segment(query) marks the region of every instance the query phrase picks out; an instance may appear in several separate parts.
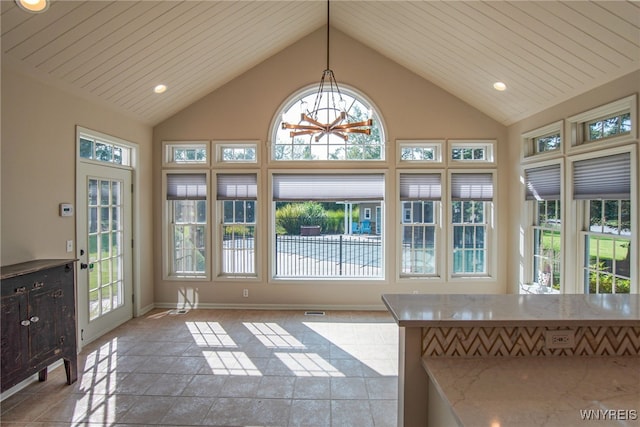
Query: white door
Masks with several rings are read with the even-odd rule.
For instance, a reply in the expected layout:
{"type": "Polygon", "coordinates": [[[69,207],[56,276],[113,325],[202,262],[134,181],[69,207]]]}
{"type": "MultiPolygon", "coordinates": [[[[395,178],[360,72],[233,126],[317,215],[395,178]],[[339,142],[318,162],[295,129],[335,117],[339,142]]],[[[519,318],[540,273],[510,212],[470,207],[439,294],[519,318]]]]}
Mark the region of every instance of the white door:
{"type": "Polygon", "coordinates": [[[132,298],[132,201],[131,192],[132,172],[128,169],[88,163],[80,161],[77,168],[77,220],[78,294],[78,322],[80,345],[85,345],[124,322],[132,318],[133,309],[132,298]]]}

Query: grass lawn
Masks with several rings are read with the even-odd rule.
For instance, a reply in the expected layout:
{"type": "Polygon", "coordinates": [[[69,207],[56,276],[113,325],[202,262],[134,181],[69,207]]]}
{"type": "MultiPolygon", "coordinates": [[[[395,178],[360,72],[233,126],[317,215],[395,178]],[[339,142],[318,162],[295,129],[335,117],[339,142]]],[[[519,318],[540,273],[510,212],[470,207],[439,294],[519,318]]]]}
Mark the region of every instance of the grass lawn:
{"type": "MultiPolygon", "coordinates": [[[[589,254],[590,258],[594,258],[598,256],[601,260],[614,258],[614,246],[615,248],[615,258],[618,262],[626,258],[628,250],[628,241],[619,239],[617,240],[612,237],[602,236],[595,237],[591,235],[589,249],[589,254]]],[[[560,251],[560,233],[557,231],[543,231],[542,247],[546,250],[552,249],[555,253],[560,251]]]]}

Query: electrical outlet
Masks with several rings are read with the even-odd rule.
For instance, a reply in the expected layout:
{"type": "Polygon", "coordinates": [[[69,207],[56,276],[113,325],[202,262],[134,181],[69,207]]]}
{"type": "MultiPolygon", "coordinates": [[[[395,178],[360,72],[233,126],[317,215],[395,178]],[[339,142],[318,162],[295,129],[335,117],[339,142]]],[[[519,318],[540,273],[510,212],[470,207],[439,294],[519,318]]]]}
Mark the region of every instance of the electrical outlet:
{"type": "Polygon", "coordinates": [[[573,348],[575,344],[575,332],[572,330],[549,330],[545,332],[545,346],[550,349],[573,348]]]}
{"type": "Polygon", "coordinates": [[[247,298],[249,296],[249,292],[248,289],[244,288],[246,289],[243,289],[243,297],[247,298]]]}
{"type": "Polygon", "coordinates": [[[73,252],[73,240],[67,240],[66,243],[66,252],[73,252]]]}

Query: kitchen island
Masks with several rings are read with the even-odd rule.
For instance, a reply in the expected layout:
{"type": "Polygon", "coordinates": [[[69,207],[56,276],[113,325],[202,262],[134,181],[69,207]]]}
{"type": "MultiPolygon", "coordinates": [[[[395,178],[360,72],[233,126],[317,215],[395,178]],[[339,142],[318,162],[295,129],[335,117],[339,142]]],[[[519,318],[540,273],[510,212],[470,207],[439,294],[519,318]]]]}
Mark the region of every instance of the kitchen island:
{"type": "Polygon", "coordinates": [[[507,426],[576,425],[598,417],[598,425],[640,425],[640,295],[398,295],[392,294],[381,297],[399,326],[398,422],[400,426],[474,426],[503,427],[507,426]]]}

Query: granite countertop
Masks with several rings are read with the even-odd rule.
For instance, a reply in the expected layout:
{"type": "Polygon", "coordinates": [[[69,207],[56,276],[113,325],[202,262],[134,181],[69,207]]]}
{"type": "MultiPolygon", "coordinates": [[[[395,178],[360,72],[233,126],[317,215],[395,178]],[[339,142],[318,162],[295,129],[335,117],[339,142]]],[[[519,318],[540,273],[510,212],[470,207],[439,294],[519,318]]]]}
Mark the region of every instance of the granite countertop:
{"type": "Polygon", "coordinates": [[[603,426],[640,426],[640,357],[608,357],[586,357],[452,358],[423,358],[423,364],[438,391],[452,409],[455,418],[461,426],[504,427],[510,426],[529,427],[594,425],[603,426]],[[598,421],[586,421],[581,418],[588,415],[600,417],[598,421]]]}
{"type": "Polygon", "coordinates": [[[533,294],[523,295],[511,294],[489,295],[482,294],[472,295],[445,294],[441,295],[429,294],[384,294],[382,300],[400,327],[410,327],[496,326],[539,325],[568,326],[580,324],[584,326],[595,325],[640,326],[640,294],[597,294],[593,295],[573,294],[533,294]]]}
{"type": "Polygon", "coordinates": [[[77,261],[76,259],[39,259],[0,267],[0,280],[5,280],[14,277],[35,272],[46,269],[63,265],[77,261]]]}

